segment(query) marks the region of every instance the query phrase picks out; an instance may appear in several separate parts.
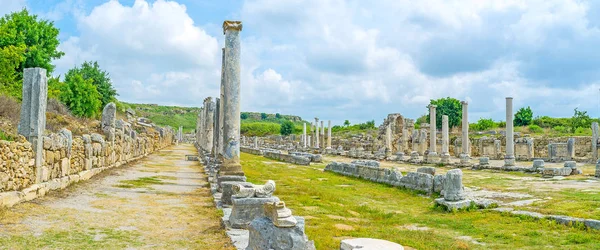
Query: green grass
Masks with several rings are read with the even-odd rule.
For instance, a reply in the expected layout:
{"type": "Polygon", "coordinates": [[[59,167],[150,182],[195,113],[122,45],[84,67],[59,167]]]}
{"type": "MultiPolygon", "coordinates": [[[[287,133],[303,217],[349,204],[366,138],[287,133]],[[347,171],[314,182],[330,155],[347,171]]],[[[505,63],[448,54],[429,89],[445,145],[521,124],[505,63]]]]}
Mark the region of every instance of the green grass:
{"type": "Polygon", "coordinates": [[[600,236],[597,232],[564,226],[548,220],[538,220],[483,210],[448,213],[434,207],[432,198],[420,195],[411,191],[322,171],[324,164],[316,164],[309,167],[286,164],[264,164],[271,161],[259,156],[242,153],[242,165],[248,180],[254,183],[263,183],[269,179],[277,181],[277,189],[275,193],[295,214],[306,218],[306,231],[308,238],[315,241],[317,249],[338,249],[341,239],[351,237],[366,237],[383,239],[419,249],[530,249],[549,248],[576,249],[600,249],[600,236]],[[459,236],[468,236],[485,245],[480,245],[459,236]],[[409,230],[410,226],[427,227],[427,230],[409,230]]]}
{"type": "Polygon", "coordinates": [[[160,176],[153,176],[151,177],[143,177],[133,180],[124,180],[120,181],[121,184],[114,185],[117,187],[124,188],[145,188],[149,186],[154,185],[164,184],[165,183],[161,180],[160,176]]]}
{"type": "Polygon", "coordinates": [[[52,230],[44,231],[41,235],[37,236],[27,235],[7,237],[0,237],[0,248],[5,249],[122,249],[134,247],[140,247],[144,245],[143,240],[139,238],[139,233],[131,231],[124,231],[106,228],[96,229],[92,227],[85,231],[65,230],[52,230]]]}
{"type": "Polygon", "coordinates": [[[14,141],[14,138],[11,136],[7,134],[1,130],[0,131],[0,140],[10,141],[14,141]]]}

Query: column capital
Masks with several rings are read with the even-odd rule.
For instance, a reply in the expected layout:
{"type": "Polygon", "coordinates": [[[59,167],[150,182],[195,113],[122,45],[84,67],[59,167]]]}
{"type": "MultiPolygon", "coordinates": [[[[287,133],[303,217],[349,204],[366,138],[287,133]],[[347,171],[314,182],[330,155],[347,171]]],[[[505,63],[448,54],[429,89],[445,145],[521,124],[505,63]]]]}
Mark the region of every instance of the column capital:
{"type": "Polygon", "coordinates": [[[241,21],[237,21],[225,20],[223,23],[223,30],[224,34],[228,29],[241,31],[243,26],[241,21]]]}
{"type": "Polygon", "coordinates": [[[507,101],[509,99],[513,99],[513,97],[506,97],[507,101]]]}
{"type": "Polygon", "coordinates": [[[431,104],[430,103],[427,107],[431,109],[432,108],[437,108],[437,105],[431,104]]]}
{"type": "Polygon", "coordinates": [[[468,102],[466,101],[461,101],[461,104],[464,105],[468,105],[468,102]]]}

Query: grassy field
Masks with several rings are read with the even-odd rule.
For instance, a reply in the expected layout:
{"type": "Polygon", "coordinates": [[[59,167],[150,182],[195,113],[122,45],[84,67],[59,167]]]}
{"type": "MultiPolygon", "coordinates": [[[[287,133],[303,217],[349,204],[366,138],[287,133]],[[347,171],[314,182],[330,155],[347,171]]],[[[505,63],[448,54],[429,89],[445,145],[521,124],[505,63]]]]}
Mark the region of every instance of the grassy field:
{"type": "Polygon", "coordinates": [[[318,164],[307,167],[272,161],[263,157],[242,153],[242,164],[249,181],[256,183],[262,183],[269,179],[275,180],[277,184],[276,195],[282,199],[295,214],[306,218],[306,232],[309,238],[315,242],[318,249],[338,249],[341,239],[355,237],[368,237],[384,239],[419,249],[537,249],[546,248],[577,249],[600,249],[600,236],[597,232],[560,225],[548,220],[537,221],[529,218],[508,215],[490,211],[478,211],[447,213],[433,207],[433,199],[410,191],[326,172],[323,172],[324,164],[318,164]]]}

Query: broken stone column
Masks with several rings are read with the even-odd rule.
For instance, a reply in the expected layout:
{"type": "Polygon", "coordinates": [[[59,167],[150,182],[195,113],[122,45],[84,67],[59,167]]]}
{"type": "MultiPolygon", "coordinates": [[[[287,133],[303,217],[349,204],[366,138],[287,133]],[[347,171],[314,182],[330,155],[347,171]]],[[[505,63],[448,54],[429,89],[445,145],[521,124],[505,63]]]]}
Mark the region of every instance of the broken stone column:
{"type": "Polygon", "coordinates": [[[47,92],[47,80],[46,69],[40,68],[26,68],[23,73],[22,104],[18,129],[18,133],[26,138],[31,144],[34,151],[35,163],[36,183],[40,183],[42,175],[43,155],[43,135],[45,130],[46,120],[47,92]]]}
{"type": "Polygon", "coordinates": [[[315,148],[319,148],[319,135],[318,122],[318,118],[315,117],[315,125],[314,136],[314,140],[315,148]]]}
{"type": "Polygon", "coordinates": [[[320,136],[320,145],[323,147],[325,147],[325,135],[324,122],[322,119],[321,123],[320,136]]]}
{"type": "Polygon", "coordinates": [[[567,158],[570,160],[574,159],[575,155],[575,138],[569,138],[567,141],[567,158]]]}
{"type": "Polygon", "coordinates": [[[102,111],[101,126],[103,132],[107,138],[107,142],[114,143],[115,138],[116,114],[116,106],[115,104],[111,102],[106,105],[102,111]]]}
{"type": "Polygon", "coordinates": [[[593,162],[596,162],[598,159],[598,150],[597,148],[599,136],[599,126],[598,122],[593,122],[592,125],[592,158],[593,162]]]}
{"type": "Polygon", "coordinates": [[[449,123],[448,116],[443,114],[442,119],[442,143],[441,162],[444,163],[449,163],[450,161],[449,146],[449,123]]]}
{"type": "Polygon", "coordinates": [[[466,101],[461,101],[462,107],[462,136],[461,140],[462,154],[459,155],[462,164],[465,164],[469,162],[469,132],[468,111],[468,102],[466,101]]]}
{"type": "Polygon", "coordinates": [[[303,123],[303,137],[302,135],[303,147],[306,148],[307,146],[307,132],[306,123],[303,123]]]}
{"type": "Polygon", "coordinates": [[[513,110],[513,97],[506,97],[506,153],[504,161],[505,161],[504,166],[507,167],[515,165],[514,146],[514,141],[513,110]]]}
{"type": "Polygon", "coordinates": [[[239,156],[240,154],[240,75],[240,32],[242,29],[242,21],[224,21],[223,28],[225,35],[225,54],[224,77],[225,78],[223,90],[224,95],[223,100],[223,110],[224,120],[223,118],[224,133],[222,165],[219,172],[219,176],[230,175],[244,176],[241,166],[239,156]]]}
{"type": "Polygon", "coordinates": [[[331,124],[331,120],[328,120],[328,125],[327,142],[327,149],[332,149],[331,145],[332,141],[332,133],[331,128],[332,130],[331,124]]]}
{"type": "Polygon", "coordinates": [[[390,156],[392,152],[392,134],[391,123],[388,123],[387,127],[386,125],[386,135],[385,139],[386,147],[386,156],[390,156]]]}
{"type": "Polygon", "coordinates": [[[600,160],[598,160],[596,164],[595,172],[595,176],[596,178],[600,178],[600,160]]]}
{"type": "Polygon", "coordinates": [[[205,137],[205,150],[210,154],[208,155],[212,155],[214,154],[213,149],[214,149],[213,145],[214,137],[213,139],[214,133],[215,104],[212,100],[212,97],[207,97],[204,101],[204,106],[206,114],[205,123],[204,133],[205,137]]]}
{"type": "Polygon", "coordinates": [[[436,122],[436,105],[429,105],[430,127],[430,140],[429,151],[427,156],[428,162],[435,162],[438,160],[438,156],[436,150],[436,141],[437,137],[436,135],[437,131],[436,122]]]}
{"type": "Polygon", "coordinates": [[[219,118],[218,122],[219,126],[214,129],[219,129],[219,137],[217,138],[218,142],[218,149],[217,158],[220,159],[223,153],[224,143],[224,120],[223,122],[224,116],[224,109],[223,105],[224,101],[224,97],[225,75],[225,48],[222,48],[222,66],[221,70],[222,70],[220,86],[220,100],[218,104],[216,105],[219,105],[218,109],[217,109],[219,113],[219,118]]]}
{"type": "Polygon", "coordinates": [[[220,98],[216,98],[215,109],[214,116],[213,121],[214,119],[213,132],[213,156],[216,160],[219,154],[219,148],[220,126],[219,122],[220,110],[220,98]]]}
{"type": "Polygon", "coordinates": [[[254,148],[256,149],[260,148],[258,146],[258,137],[256,136],[254,136],[254,148]]]}

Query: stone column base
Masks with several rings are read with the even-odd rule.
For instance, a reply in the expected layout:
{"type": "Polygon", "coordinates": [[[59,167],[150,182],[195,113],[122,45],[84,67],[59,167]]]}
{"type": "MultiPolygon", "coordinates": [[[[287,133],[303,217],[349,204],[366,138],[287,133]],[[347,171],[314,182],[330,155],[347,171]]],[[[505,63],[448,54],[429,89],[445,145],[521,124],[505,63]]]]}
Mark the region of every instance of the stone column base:
{"type": "Polygon", "coordinates": [[[443,153],[441,156],[441,163],[448,164],[446,163],[450,163],[450,155],[447,153],[443,153]]]}
{"type": "Polygon", "coordinates": [[[470,156],[467,154],[463,154],[465,153],[461,154],[460,155],[460,163],[463,164],[468,164],[470,163],[469,159],[470,161],[470,156]]]}
{"type": "Polygon", "coordinates": [[[269,218],[264,217],[253,220],[248,227],[249,233],[249,241],[247,249],[278,249],[301,250],[315,250],[314,241],[309,241],[304,231],[305,221],[303,217],[296,217],[297,223],[294,227],[284,228],[276,227],[269,218]]]}
{"type": "Polygon", "coordinates": [[[437,153],[438,152],[430,151],[426,156],[426,162],[429,163],[439,163],[440,159],[440,158],[437,153]]]}
{"type": "Polygon", "coordinates": [[[504,162],[504,167],[508,167],[515,166],[515,157],[513,156],[506,156],[504,160],[505,164],[504,162]]]}
{"type": "Polygon", "coordinates": [[[270,197],[266,198],[236,198],[232,199],[233,207],[228,221],[229,225],[233,228],[240,229],[246,229],[250,223],[255,219],[267,216],[264,211],[264,204],[267,203],[279,202],[280,201],[278,197],[270,197]]]}

